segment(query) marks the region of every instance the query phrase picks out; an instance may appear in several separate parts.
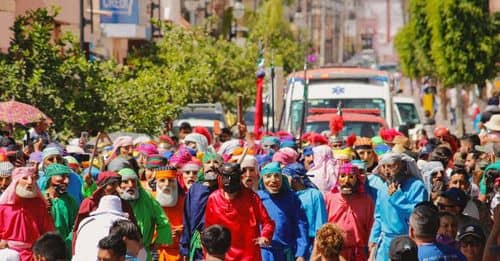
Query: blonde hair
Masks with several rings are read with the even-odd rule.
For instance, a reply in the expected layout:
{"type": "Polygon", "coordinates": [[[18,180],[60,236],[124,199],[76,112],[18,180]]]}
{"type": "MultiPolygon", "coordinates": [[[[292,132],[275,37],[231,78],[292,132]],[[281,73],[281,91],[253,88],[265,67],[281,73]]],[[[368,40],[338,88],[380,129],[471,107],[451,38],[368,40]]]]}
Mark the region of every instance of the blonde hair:
{"type": "Polygon", "coordinates": [[[338,257],[343,247],[344,241],[343,231],[335,224],[327,223],[322,226],[316,233],[316,241],[317,249],[320,255],[325,258],[329,259],[334,257],[338,257]]]}

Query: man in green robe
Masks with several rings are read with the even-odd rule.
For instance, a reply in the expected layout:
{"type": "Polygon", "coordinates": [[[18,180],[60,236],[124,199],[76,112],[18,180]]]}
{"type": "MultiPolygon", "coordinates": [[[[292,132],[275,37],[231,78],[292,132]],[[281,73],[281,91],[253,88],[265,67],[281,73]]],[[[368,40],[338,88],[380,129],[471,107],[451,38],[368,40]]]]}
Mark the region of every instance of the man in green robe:
{"type": "Polygon", "coordinates": [[[69,177],[71,170],[68,166],[56,163],[48,166],[45,171],[46,183],[44,194],[48,199],[50,207],[50,212],[54,220],[55,227],[65,241],[68,253],[71,253],[72,230],[79,206],[75,199],[67,193],[67,189],[69,182],[69,177]]]}
{"type": "Polygon", "coordinates": [[[164,245],[172,244],[172,238],[171,227],[167,218],[162,208],[154,198],[143,189],[134,170],[128,168],[124,168],[118,172],[121,176],[121,183],[118,189],[121,198],[128,201],[132,208],[138,224],[143,236],[143,241],[144,247],[148,254],[148,261],[152,261],[151,252],[154,251],[159,245],[166,244],[164,245]]]}

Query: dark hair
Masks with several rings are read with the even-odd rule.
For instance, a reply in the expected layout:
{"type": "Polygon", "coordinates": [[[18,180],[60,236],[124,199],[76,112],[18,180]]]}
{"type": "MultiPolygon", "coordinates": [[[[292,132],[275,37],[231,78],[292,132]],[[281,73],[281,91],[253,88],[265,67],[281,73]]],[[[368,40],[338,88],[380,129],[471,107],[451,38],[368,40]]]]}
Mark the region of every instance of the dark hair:
{"type": "Polygon", "coordinates": [[[186,122],[182,122],[179,127],[179,130],[185,130],[189,132],[192,132],[192,125],[191,127],[190,123],[186,122]]]}
{"type": "Polygon", "coordinates": [[[225,134],[231,136],[232,136],[232,131],[228,128],[226,127],[221,129],[221,134],[225,134]]]}
{"type": "Polygon", "coordinates": [[[108,235],[100,240],[98,243],[98,248],[101,249],[106,250],[110,250],[112,251],[114,256],[117,257],[124,257],[126,254],[126,247],[125,243],[121,237],[114,235],[108,235]]]}
{"type": "Polygon", "coordinates": [[[450,213],[450,212],[445,211],[443,212],[439,212],[439,217],[440,219],[445,217],[453,219],[455,222],[456,223],[458,222],[456,216],[450,213]]]}
{"type": "Polygon", "coordinates": [[[43,235],[37,239],[32,248],[34,254],[45,258],[46,261],[60,261],[67,260],[66,252],[65,243],[62,237],[58,233],[54,232],[48,232],[43,235]]]}
{"type": "Polygon", "coordinates": [[[202,231],[200,236],[201,240],[201,243],[206,250],[208,254],[215,255],[225,255],[229,248],[231,243],[231,235],[230,231],[226,228],[222,226],[218,225],[213,225],[206,228],[202,231]]]}
{"type": "Polygon", "coordinates": [[[464,178],[468,183],[469,181],[469,175],[468,175],[466,170],[462,168],[457,168],[453,169],[453,170],[450,175],[450,180],[453,175],[460,175],[464,176],[464,178]]]}
{"type": "Polygon", "coordinates": [[[141,242],[142,240],[142,235],[138,227],[132,222],[128,220],[118,220],[114,222],[113,223],[109,232],[110,235],[115,235],[121,238],[125,237],[130,240],[135,240],[141,242]]]}
{"type": "Polygon", "coordinates": [[[409,220],[410,226],[414,231],[417,238],[427,239],[431,238],[435,238],[440,225],[439,215],[437,209],[424,205],[416,207],[411,215],[409,220]]]}
{"type": "Polygon", "coordinates": [[[480,145],[481,143],[479,136],[476,134],[470,134],[465,137],[465,140],[472,145],[473,150],[474,150],[474,146],[476,145],[480,145]]]}

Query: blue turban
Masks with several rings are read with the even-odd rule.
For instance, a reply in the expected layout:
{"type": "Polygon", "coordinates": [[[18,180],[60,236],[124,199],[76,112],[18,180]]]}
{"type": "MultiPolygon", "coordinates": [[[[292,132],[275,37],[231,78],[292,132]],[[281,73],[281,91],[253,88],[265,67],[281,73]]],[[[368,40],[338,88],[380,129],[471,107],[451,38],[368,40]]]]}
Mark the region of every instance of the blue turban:
{"type": "Polygon", "coordinates": [[[270,136],[266,136],[262,138],[262,145],[268,145],[272,146],[273,145],[278,145],[279,147],[280,141],[278,137],[270,136]]]}
{"type": "Polygon", "coordinates": [[[366,163],[362,160],[352,160],[351,163],[357,167],[358,167],[358,169],[366,171],[366,163]]]}
{"type": "Polygon", "coordinates": [[[293,163],[286,166],[282,169],[282,174],[285,175],[289,176],[295,179],[300,179],[306,188],[317,188],[310,180],[306,173],[307,173],[307,171],[301,163],[293,163]]]}
{"type": "Polygon", "coordinates": [[[264,167],[263,166],[272,161],[272,156],[270,155],[257,155],[256,158],[258,165],[259,170],[260,170],[264,167]]]}
{"type": "Polygon", "coordinates": [[[294,142],[296,141],[290,140],[286,140],[284,141],[280,144],[280,148],[289,148],[296,149],[297,147],[296,143],[294,142]]]}
{"type": "Polygon", "coordinates": [[[261,175],[264,175],[277,173],[281,174],[281,168],[280,163],[276,162],[270,162],[264,166],[260,172],[261,175]]]}
{"type": "Polygon", "coordinates": [[[313,147],[311,146],[307,146],[305,147],[304,147],[303,151],[303,155],[306,156],[314,155],[313,154],[313,147]]]}
{"type": "MultiPolygon", "coordinates": [[[[98,176],[100,172],[99,168],[98,168],[94,166],[94,168],[93,166],[90,173],[94,181],[96,181],[98,176]]],[[[85,168],[82,172],[81,175],[83,176],[89,173],[89,168],[85,168]]]]}

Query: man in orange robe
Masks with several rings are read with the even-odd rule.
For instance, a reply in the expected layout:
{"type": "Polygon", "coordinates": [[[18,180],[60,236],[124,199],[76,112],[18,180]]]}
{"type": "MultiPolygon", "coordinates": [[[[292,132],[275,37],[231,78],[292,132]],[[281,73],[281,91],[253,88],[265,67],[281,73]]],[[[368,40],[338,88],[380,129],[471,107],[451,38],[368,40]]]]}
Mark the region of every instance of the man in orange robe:
{"type": "Polygon", "coordinates": [[[155,197],[165,211],[172,229],[173,244],[160,246],[158,251],[159,261],[176,261],[181,260],[181,256],[179,252],[179,242],[183,227],[183,217],[184,201],[185,197],[183,191],[179,189],[177,181],[177,171],[175,167],[168,166],[166,167],[162,167],[155,170],[154,174],[156,181],[156,193],[155,197]]]}

